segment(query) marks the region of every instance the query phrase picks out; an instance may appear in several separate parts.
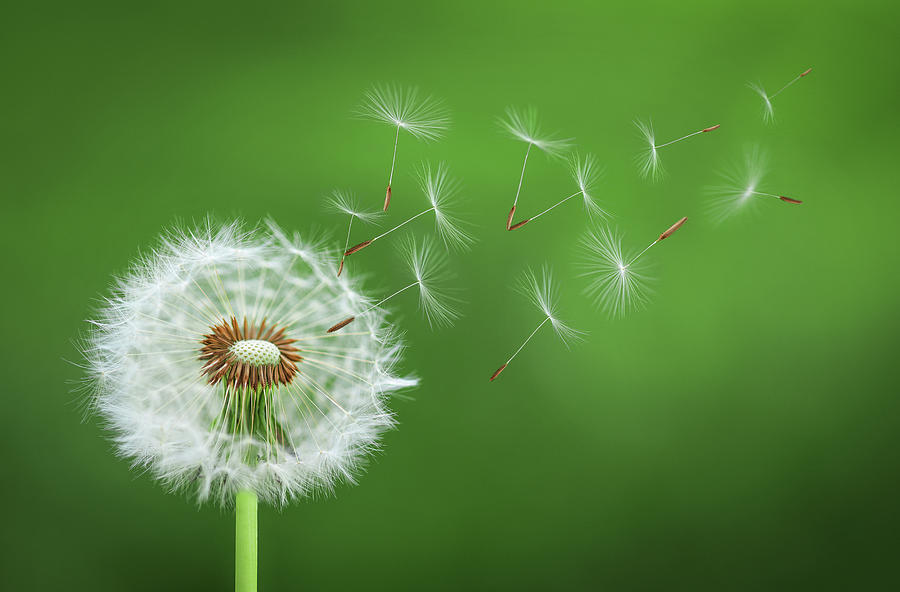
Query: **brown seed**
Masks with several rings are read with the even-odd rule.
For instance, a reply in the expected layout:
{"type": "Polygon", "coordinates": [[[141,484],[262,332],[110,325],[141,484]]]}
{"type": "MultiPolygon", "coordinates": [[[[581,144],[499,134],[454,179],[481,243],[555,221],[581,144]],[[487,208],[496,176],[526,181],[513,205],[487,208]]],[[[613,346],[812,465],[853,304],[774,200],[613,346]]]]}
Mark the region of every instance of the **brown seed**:
{"type": "Polygon", "coordinates": [[[352,316],[348,318],[341,321],[337,323],[325,331],[328,333],[332,333],[344,327],[354,321],[356,317],[352,316]]]}
{"type": "Polygon", "coordinates": [[[805,77],[807,75],[811,72],[812,68],[809,68],[801,74],[800,75],[801,77],[805,77]]]}
{"type": "Polygon", "coordinates": [[[720,126],[720,124],[716,124],[716,125],[703,129],[702,132],[708,132],[713,131],[719,128],[720,126]]]}
{"type": "Polygon", "coordinates": [[[804,203],[800,200],[799,200],[784,196],[779,196],[779,199],[785,202],[793,204],[801,204],[804,203]]]}
{"type": "Polygon", "coordinates": [[[530,221],[530,219],[526,219],[513,225],[509,227],[510,232],[511,231],[520,228],[526,224],[530,221]]]}
{"type": "Polygon", "coordinates": [[[357,252],[370,245],[373,242],[370,240],[368,240],[353,246],[348,249],[344,254],[345,257],[357,252]]]}
{"type": "Polygon", "coordinates": [[[506,368],[507,364],[505,363],[500,367],[491,375],[490,380],[492,383],[502,371],[506,368]]]}
{"type": "Polygon", "coordinates": [[[341,274],[344,266],[344,257],[341,257],[339,268],[337,274],[338,278],[341,274]]]}
{"type": "Polygon", "coordinates": [[[684,217],[675,223],[659,236],[658,240],[662,240],[667,238],[673,234],[687,221],[688,217],[684,217]]]}
{"type": "Polygon", "coordinates": [[[514,205],[511,209],[508,215],[508,217],[506,225],[506,229],[509,230],[511,226],[514,215],[516,210],[516,206],[514,205]]]}
{"type": "Polygon", "coordinates": [[[383,211],[387,211],[388,208],[390,203],[392,192],[391,185],[388,185],[386,189],[386,195],[383,208],[383,211]]]}

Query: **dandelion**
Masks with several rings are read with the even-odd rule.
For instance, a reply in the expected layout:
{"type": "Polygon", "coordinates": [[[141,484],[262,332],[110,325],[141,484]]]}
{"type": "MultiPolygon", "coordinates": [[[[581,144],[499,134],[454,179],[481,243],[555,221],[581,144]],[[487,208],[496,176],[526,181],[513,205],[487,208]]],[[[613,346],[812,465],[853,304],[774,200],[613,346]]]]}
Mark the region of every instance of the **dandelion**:
{"type": "Polygon", "coordinates": [[[386,402],[392,393],[418,383],[395,373],[403,348],[380,308],[369,312],[355,332],[326,335],[315,321],[356,310],[365,299],[357,282],[336,278],[328,271],[333,261],[320,242],[304,242],[274,226],[246,231],[237,224],[215,227],[209,224],[192,232],[173,232],[163,237],[161,247],[138,261],[107,298],[83,346],[92,406],[112,432],[117,452],[171,489],[188,492],[199,501],[236,507],[236,587],[240,590],[256,590],[256,517],[258,500],[279,505],[320,492],[330,492],[338,481],[350,481],[369,453],[378,448],[380,434],[394,423],[386,402]]]}
{"type": "Polygon", "coordinates": [[[648,301],[649,287],[649,278],[638,264],[641,258],[656,244],[672,235],[688,220],[685,216],[671,226],[654,241],[636,255],[629,257],[624,254],[621,235],[607,228],[602,228],[588,234],[582,242],[588,254],[587,270],[583,275],[591,279],[587,292],[606,313],[613,317],[621,317],[629,310],[645,306],[648,301]]]}
{"type": "Polygon", "coordinates": [[[379,211],[365,211],[360,208],[356,199],[352,194],[336,190],[332,194],[328,200],[328,206],[332,211],[345,214],[349,216],[348,228],[344,247],[340,261],[337,276],[341,275],[344,265],[345,255],[342,255],[349,247],[349,243],[354,220],[357,219],[364,223],[371,223],[377,220],[384,213],[379,211]]]}
{"type": "Polygon", "coordinates": [[[510,226],[508,230],[515,230],[540,217],[573,198],[581,197],[585,210],[589,217],[604,217],[608,215],[599,205],[593,197],[593,189],[602,173],[594,157],[590,155],[582,158],[576,155],[569,160],[571,173],[577,187],[578,191],[562,199],[538,214],[510,226]]]}
{"type": "Polygon", "coordinates": [[[326,333],[333,333],[345,327],[360,317],[372,311],[379,310],[387,302],[410,289],[417,288],[419,295],[419,309],[431,327],[450,326],[460,315],[455,305],[457,301],[447,293],[446,286],[451,277],[447,271],[447,260],[445,254],[437,250],[431,241],[425,240],[420,244],[410,241],[406,242],[402,249],[405,261],[415,281],[401,288],[385,298],[366,307],[358,313],[344,318],[327,329],[326,333]]]}
{"type": "Polygon", "coordinates": [[[543,267],[540,278],[530,269],[526,270],[525,276],[519,287],[519,291],[527,297],[540,311],[544,318],[528,336],[508,360],[497,369],[490,377],[490,382],[494,381],[522,350],[542,327],[549,322],[556,334],[566,347],[573,341],[581,338],[582,332],[575,330],[558,318],[558,288],[554,282],[549,268],[543,267]]]}
{"type": "Polygon", "coordinates": [[[548,135],[544,135],[538,123],[537,112],[534,108],[528,108],[523,111],[509,106],[506,111],[506,117],[500,120],[502,127],[516,139],[528,143],[513,206],[509,212],[506,226],[507,230],[511,228],[523,182],[526,167],[531,148],[535,147],[552,157],[561,157],[566,150],[571,146],[572,139],[561,139],[548,135]]]}
{"type": "Polygon", "coordinates": [[[390,229],[373,238],[357,244],[345,250],[344,257],[349,256],[369,246],[375,242],[389,235],[407,224],[420,217],[433,212],[437,231],[446,246],[461,249],[467,248],[474,239],[464,228],[462,222],[453,212],[453,204],[458,200],[459,192],[459,184],[450,177],[447,166],[442,162],[435,168],[426,163],[419,169],[418,178],[420,188],[426,197],[430,206],[390,229]]]}
{"type": "Polygon", "coordinates": [[[763,100],[763,113],[764,121],[768,123],[774,121],[774,109],[771,101],[778,95],[796,82],[810,73],[813,68],[809,68],[798,75],[773,94],[769,95],[761,84],[748,83],[747,86],[759,95],[763,100]]]}
{"type": "Polygon", "coordinates": [[[641,176],[653,180],[658,180],[663,174],[663,169],[659,157],[658,151],[659,149],[679,142],[696,135],[713,131],[719,128],[719,124],[704,128],[686,135],[677,139],[661,144],[656,143],[655,133],[651,122],[645,123],[639,120],[635,120],[635,125],[638,129],[647,146],[644,152],[638,156],[641,176]]]}
{"type": "Polygon", "coordinates": [[[766,157],[758,148],[754,146],[746,150],[744,161],[741,166],[733,167],[720,173],[724,184],[707,189],[707,193],[711,199],[709,206],[710,213],[716,221],[721,222],[733,216],[743,209],[753,207],[763,199],[776,199],[786,203],[801,205],[802,201],[782,195],[759,191],[766,169],[766,157]]]}
{"type": "Polygon", "coordinates": [[[357,112],[360,117],[386,123],[396,128],[392,159],[383,210],[387,212],[392,194],[392,181],[395,168],[400,129],[405,130],[418,140],[432,141],[441,138],[450,126],[449,114],[441,101],[429,96],[421,98],[416,88],[404,89],[398,86],[375,86],[364,94],[364,102],[357,112]]]}

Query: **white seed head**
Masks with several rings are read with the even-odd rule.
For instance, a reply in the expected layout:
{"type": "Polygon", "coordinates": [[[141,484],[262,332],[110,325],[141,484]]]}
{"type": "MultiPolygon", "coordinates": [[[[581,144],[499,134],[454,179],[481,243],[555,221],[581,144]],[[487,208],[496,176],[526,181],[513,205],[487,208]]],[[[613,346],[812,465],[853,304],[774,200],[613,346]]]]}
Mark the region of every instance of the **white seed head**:
{"type": "Polygon", "coordinates": [[[419,295],[419,308],[430,325],[440,327],[449,326],[461,316],[457,306],[458,300],[450,295],[447,285],[453,278],[447,271],[447,258],[446,253],[437,249],[434,244],[426,239],[419,243],[409,239],[403,246],[403,250],[407,264],[418,285],[419,295]]]}
{"type": "Polygon", "coordinates": [[[369,224],[375,222],[384,215],[383,210],[366,210],[360,207],[358,199],[352,192],[339,190],[334,190],[326,201],[329,210],[338,213],[346,214],[363,222],[369,224]]]}
{"type": "Polygon", "coordinates": [[[774,110],[771,99],[765,89],[760,84],[748,83],[747,86],[759,95],[763,101],[763,117],[765,122],[769,123],[774,121],[774,110]]]}
{"type": "Polygon", "coordinates": [[[659,159],[658,150],[655,140],[655,134],[651,120],[646,123],[635,119],[634,124],[638,128],[640,135],[644,142],[646,147],[637,158],[641,176],[655,181],[660,179],[664,174],[664,170],[659,159]]]}
{"type": "Polygon", "coordinates": [[[324,332],[334,317],[350,316],[365,300],[358,282],[333,276],[333,260],[321,242],[304,242],[272,226],[244,231],[240,225],[207,226],[191,231],[174,231],[163,237],[161,246],[135,264],[120,280],[100,311],[83,348],[92,387],[92,405],[113,434],[117,451],[172,489],[191,492],[200,500],[229,504],[238,490],[248,489],[274,505],[330,489],[340,480],[351,481],[368,453],[377,448],[380,434],[393,424],[387,405],[389,394],[417,383],[394,373],[403,345],[385,324],[385,311],[377,311],[358,321],[353,330],[331,335],[324,332]]]}
{"type": "Polygon", "coordinates": [[[440,163],[435,167],[428,163],[424,163],[419,169],[417,174],[419,185],[434,210],[436,226],[439,235],[446,246],[462,250],[468,249],[474,239],[466,229],[462,220],[455,215],[454,207],[460,196],[460,186],[458,182],[449,176],[448,168],[445,163],[440,163]]]}
{"type": "Polygon", "coordinates": [[[570,168],[573,179],[581,191],[583,203],[586,211],[591,218],[597,217],[602,218],[608,217],[608,213],[598,204],[593,195],[595,187],[603,172],[594,156],[589,154],[582,157],[576,154],[570,160],[570,168]]]}
{"type": "Polygon", "coordinates": [[[559,318],[558,313],[559,290],[553,279],[552,273],[548,266],[543,266],[539,274],[531,269],[527,269],[517,289],[532,302],[550,322],[555,332],[567,348],[572,341],[582,339],[583,332],[574,329],[559,318]]]}
{"type": "Polygon", "coordinates": [[[537,110],[532,107],[521,109],[513,107],[508,107],[504,118],[500,120],[501,126],[511,135],[517,139],[532,145],[553,157],[562,157],[566,151],[571,148],[573,138],[559,138],[552,135],[543,133],[539,124],[537,110]]]}
{"type": "Polygon", "coordinates": [[[629,311],[644,307],[648,301],[649,287],[649,278],[642,273],[639,260],[635,262],[624,254],[622,248],[622,236],[607,227],[602,227],[588,233],[582,241],[586,254],[586,260],[583,265],[584,271],[583,276],[589,278],[589,283],[586,293],[605,312],[612,317],[622,317],[629,311]]]}
{"type": "Polygon", "coordinates": [[[429,141],[441,138],[449,128],[451,123],[449,114],[443,102],[430,96],[420,97],[417,88],[403,88],[397,85],[378,85],[365,92],[363,103],[355,113],[360,117],[386,123],[404,129],[418,139],[429,141]]]}
{"type": "Polygon", "coordinates": [[[764,198],[758,194],[766,169],[767,160],[764,153],[756,146],[749,146],[745,148],[743,161],[723,170],[718,173],[722,183],[716,186],[706,188],[705,192],[709,199],[707,209],[713,220],[720,223],[734,216],[740,211],[753,209],[764,198]]]}

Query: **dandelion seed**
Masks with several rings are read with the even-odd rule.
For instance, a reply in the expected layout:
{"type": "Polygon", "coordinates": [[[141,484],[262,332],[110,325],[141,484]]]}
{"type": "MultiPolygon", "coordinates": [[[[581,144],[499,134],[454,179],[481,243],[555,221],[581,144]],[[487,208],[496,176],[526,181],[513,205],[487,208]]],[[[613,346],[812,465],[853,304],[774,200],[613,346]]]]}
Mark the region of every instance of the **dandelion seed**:
{"type": "Polygon", "coordinates": [[[403,346],[385,323],[386,311],[380,308],[367,314],[360,331],[327,337],[310,319],[350,314],[365,299],[357,282],[334,279],[330,258],[321,243],[305,243],[275,227],[246,231],[234,224],[166,235],[160,248],[137,263],[106,302],[83,349],[92,389],[92,405],[113,432],[117,450],[172,489],[192,492],[199,500],[231,505],[239,494],[278,505],[332,488],[337,481],[350,480],[365,455],[377,446],[379,435],[393,424],[386,404],[390,393],[417,383],[394,373],[403,346]]]}
{"type": "Polygon", "coordinates": [[[570,160],[571,173],[577,187],[578,191],[564,198],[538,214],[511,226],[507,229],[512,230],[517,229],[547,213],[566,202],[577,197],[581,197],[586,212],[590,218],[599,217],[603,218],[608,215],[599,205],[593,197],[593,189],[602,173],[594,157],[590,155],[582,158],[575,154],[570,160]]]}
{"type": "Polygon", "coordinates": [[[345,244],[340,261],[337,275],[340,276],[344,267],[344,263],[346,256],[344,253],[349,249],[349,243],[354,219],[357,219],[364,223],[372,223],[382,216],[384,212],[378,211],[365,211],[360,208],[356,199],[351,193],[335,190],[329,198],[327,204],[332,211],[345,214],[350,217],[345,244]]]}
{"type": "Polygon", "coordinates": [[[526,270],[525,276],[519,287],[519,291],[525,295],[540,311],[544,318],[528,336],[508,360],[497,369],[490,377],[491,382],[496,379],[522,350],[542,327],[549,322],[558,337],[567,348],[572,341],[580,339],[583,333],[574,329],[559,319],[558,314],[558,288],[554,282],[549,268],[545,267],[541,270],[540,278],[530,269],[526,270]]]}
{"type": "Polygon", "coordinates": [[[670,237],[688,220],[685,216],[660,234],[658,238],[634,256],[626,256],[623,252],[621,235],[607,228],[602,228],[591,232],[581,241],[586,250],[588,258],[583,275],[591,279],[586,291],[587,295],[593,298],[598,306],[612,317],[623,317],[628,311],[645,307],[649,300],[649,278],[639,264],[642,257],[657,243],[670,237]]]}
{"type": "Polygon", "coordinates": [[[763,100],[763,119],[768,123],[774,121],[774,109],[771,101],[778,95],[796,82],[810,73],[813,68],[809,68],[798,75],[773,94],[769,95],[761,84],[748,83],[747,86],[759,95],[763,100]]]}
{"type": "Polygon", "coordinates": [[[635,125],[638,129],[647,146],[644,152],[638,156],[638,162],[640,166],[640,172],[642,177],[657,181],[664,174],[664,170],[660,161],[658,151],[661,148],[680,142],[698,134],[710,132],[720,128],[719,124],[713,125],[691,133],[671,141],[660,144],[656,144],[655,133],[651,122],[645,123],[639,120],[635,120],[635,125]]]}
{"type": "Polygon", "coordinates": [[[402,248],[405,261],[415,281],[401,288],[385,298],[366,307],[358,313],[346,318],[330,327],[326,332],[331,333],[338,331],[360,317],[374,310],[378,310],[388,301],[410,289],[417,288],[419,292],[419,309],[431,327],[439,327],[450,326],[460,315],[455,305],[458,301],[450,295],[446,287],[451,277],[447,271],[447,259],[445,254],[437,250],[431,241],[425,240],[420,244],[408,240],[402,248]]]}
{"type": "Polygon", "coordinates": [[[426,163],[419,170],[418,177],[420,188],[431,206],[390,229],[371,239],[358,244],[345,251],[344,255],[348,256],[361,250],[401,228],[416,219],[434,211],[436,228],[440,237],[448,248],[466,249],[474,239],[465,229],[462,222],[453,212],[453,205],[458,200],[459,186],[457,182],[450,178],[447,166],[442,162],[435,168],[426,163]]]}
{"type": "Polygon", "coordinates": [[[548,135],[544,135],[540,128],[536,110],[530,107],[523,110],[510,107],[506,111],[506,117],[501,122],[502,127],[516,139],[528,144],[513,205],[509,213],[506,226],[507,230],[511,228],[523,182],[526,167],[532,145],[552,157],[560,157],[571,147],[572,139],[561,139],[548,135]]]}
{"type": "Polygon", "coordinates": [[[708,211],[713,219],[718,222],[722,222],[744,209],[750,209],[756,206],[764,199],[775,199],[792,204],[801,204],[802,201],[782,195],[765,192],[759,190],[766,172],[767,164],[765,156],[758,147],[753,146],[746,149],[743,163],[738,166],[734,166],[719,173],[723,181],[722,185],[707,188],[706,192],[709,197],[708,211]]]}
{"type": "Polygon", "coordinates": [[[396,128],[392,159],[383,210],[388,209],[392,195],[392,181],[395,168],[400,129],[405,130],[418,139],[428,141],[438,140],[449,129],[450,123],[449,115],[442,102],[429,96],[421,99],[416,88],[404,89],[398,86],[376,86],[365,93],[364,102],[357,112],[360,117],[386,123],[396,128]]]}

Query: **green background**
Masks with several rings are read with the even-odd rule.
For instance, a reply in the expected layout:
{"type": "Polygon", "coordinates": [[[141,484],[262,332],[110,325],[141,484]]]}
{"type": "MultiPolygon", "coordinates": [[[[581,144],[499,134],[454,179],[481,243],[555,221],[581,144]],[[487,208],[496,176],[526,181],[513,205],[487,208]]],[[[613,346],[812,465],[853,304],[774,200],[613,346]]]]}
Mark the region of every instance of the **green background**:
{"type": "MultiPolygon", "coordinates": [[[[350,117],[367,86],[381,81],[414,85],[447,100],[455,125],[444,141],[426,145],[401,136],[391,215],[396,221],[422,204],[409,175],[417,162],[446,160],[465,187],[465,213],[480,241],[471,252],[451,257],[466,302],[464,318],[450,330],[430,331],[407,294],[396,301],[397,321],[409,334],[406,366],[424,379],[412,399],[394,402],[401,424],[356,487],[343,486],[331,497],[260,512],[260,585],[263,590],[408,589],[882,589],[900,586],[898,339],[898,16],[897,3],[774,3],[524,3],[200,5],[44,4],[4,10],[2,120],[3,361],[2,587],[11,590],[225,590],[232,585],[232,516],[170,494],[114,456],[95,419],[83,423],[75,341],[110,282],[172,222],[241,216],[253,222],[269,215],[287,228],[331,230],[340,244],[346,220],[323,212],[322,196],[335,187],[355,190],[373,208],[381,203],[393,136],[390,128],[350,117]],[[574,203],[513,234],[503,230],[525,147],[501,134],[495,121],[507,105],[537,105],[546,127],[574,137],[607,168],[598,194],[633,248],[641,247],[680,216],[692,217],[682,231],[649,253],[657,280],[651,307],[624,320],[608,321],[583,295],[578,239],[589,225],[574,203]],[[704,214],[704,188],[750,142],[767,150],[772,164],[766,187],[805,200],[802,206],[764,202],[758,212],[717,227],[704,214]],[[527,266],[548,262],[562,282],[562,315],[590,337],[570,351],[544,330],[494,384],[486,379],[541,318],[511,287],[527,266]],[[634,158],[642,147],[631,120],[652,116],[661,141],[719,122],[723,127],[662,152],[669,175],[658,185],[640,180],[634,158]],[[814,71],[775,100],[777,124],[763,125],[760,100],[744,84],[756,80],[773,90],[810,65],[814,71]]],[[[519,209],[524,215],[568,193],[570,182],[561,164],[538,155],[530,161],[519,209]]],[[[354,270],[374,273],[373,294],[402,284],[393,240],[354,256],[354,270]]],[[[421,220],[410,231],[420,237],[434,230],[421,220]]]]}

